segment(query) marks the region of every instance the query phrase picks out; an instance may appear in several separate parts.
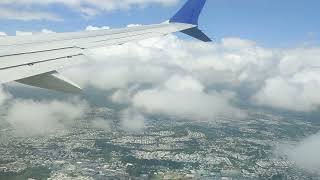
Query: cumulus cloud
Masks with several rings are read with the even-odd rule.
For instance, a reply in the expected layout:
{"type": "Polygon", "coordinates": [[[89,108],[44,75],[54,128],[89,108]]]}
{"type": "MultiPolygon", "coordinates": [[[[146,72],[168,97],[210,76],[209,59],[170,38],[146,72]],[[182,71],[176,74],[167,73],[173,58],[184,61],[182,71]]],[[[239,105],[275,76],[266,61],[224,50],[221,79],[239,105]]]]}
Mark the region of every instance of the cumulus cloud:
{"type": "Polygon", "coordinates": [[[265,105],[276,108],[289,109],[287,110],[300,111],[307,112],[317,110],[320,103],[320,99],[316,92],[320,89],[320,84],[317,80],[320,74],[319,72],[300,72],[292,77],[288,78],[278,77],[267,79],[265,85],[253,98],[257,104],[265,105]]]}
{"type": "Polygon", "coordinates": [[[129,48],[129,46],[123,49],[119,47],[111,47],[94,50],[88,55],[90,59],[94,59],[96,62],[91,63],[84,66],[80,66],[77,68],[72,68],[63,72],[66,76],[70,77],[76,81],[83,86],[92,86],[99,89],[106,90],[124,88],[128,88],[129,84],[142,83],[154,83],[162,81],[167,75],[167,69],[161,66],[155,65],[151,63],[143,63],[143,58],[145,58],[145,52],[142,47],[139,51],[133,52],[135,50],[129,48]]]}
{"type": "Polygon", "coordinates": [[[283,56],[280,56],[278,64],[275,64],[275,68],[279,71],[271,77],[265,79],[264,84],[257,94],[252,98],[256,104],[264,105],[276,108],[280,108],[289,110],[307,112],[318,110],[320,104],[320,100],[318,96],[317,97],[317,92],[320,86],[320,77],[319,79],[320,71],[319,72],[320,48],[312,48],[308,49],[302,49],[286,50],[282,51],[283,56]]]}
{"type": "MultiPolygon", "coordinates": [[[[198,88],[198,92],[191,92],[207,96],[219,97],[222,91],[232,92],[233,96],[227,96],[223,93],[221,94],[227,102],[235,100],[244,94],[236,94],[245,92],[246,101],[258,106],[267,106],[286,110],[307,112],[317,110],[320,104],[316,91],[320,85],[319,75],[320,49],[315,47],[300,49],[275,49],[265,48],[252,41],[235,38],[225,38],[219,42],[206,44],[201,42],[181,40],[172,35],[164,37],[150,39],[135,43],[129,43],[124,45],[98,49],[92,51],[87,55],[96,62],[82,67],[69,69],[65,73],[83,86],[89,86],[104,90],[117,90],[111,98],[116,102],[122,101],[129,105],[133,98],[143,99],[142,94],[152,97],[165,96],[165,93],[181,96],[184,92],[186,96],[190,95],[189,90],[198,88]],[[138,86],[137,91],[127,92],[132,86],[138,86]],[[185,78],[185,80],[175,81],[177,75],[185,78]],[[182,93],[175,93],[179,88],[182,93]],[[187,80],[190,84],[183,82],[187,80]]],[[[140,106],[148,106],[142,104],[135,102],[140,106]]]]}
{"type": "MultiPolygon", "coordinates": [[[[213,119],[217,116],[231,115],[235,117],[244,117],[245,113],[235,104],[240,96],[246,97],[245,101],[250,101],[251,105],[266,106],[288,110],[308,112],[317,110],[320,104],[320,99],[316,95],[320,86],[319,61],[320,49],[316,47],[284,49],[274,49],[261,47],[256,42],[237,38],[224,38],[220,42],[206,43],[182,40],[172,35],[160,38],[154,38],[138,42],[128,43],[121,46],[115,46],[87,51],[86,55],[95,62],[65,70],[64,74],[84,87],[92,87],[104,91],[113,93],[109,98],[115,103],[124,104],[137,111],[174,116],[198,120],[207,119],[213,119]],[[242,96],[244,91],[246,96],[242,96]]],[[[88,30],[100,29],[102,28],[90,26],[88,30]]]]}
{"type": "Polygon", "coordinates": [[[290,160],[296,163],[298,166],[311,172],[314,172],[320,174],[320,156],[319,152],[320,146],[320,135],[319,133],[315,135],[313,135],[303,140],[296,145],[294,146],[288,146],[280,147],[283,149],[281,149],[289,159],[290,160]]]}
{"type": "MultiPolygon", "coordinates": [[[[215,69],[200,65],[203,61],[209,62],[210,57],[214,55],[214,51],[217,45],[204,45],[196,41],[191,42],[180,40],[171,35],[163,38],[156,38],[135,43],[129,43],[124,45],[93,50],[88,56],[96,60],[96,62],[82,67],[70,69],[64,72],[70,77],[84,86],[94,87],[103,90],[116,90],[110,98],[113,102],[130,105],[149,113],[158,113],[185,118],[189,115],[188,119],[213,119],[217,116],[228,115],[235,117],[243,117],[245,113],[234,106],[231,102],[235,97],[235,93],[231,90],[219,92],[211,89],[207,90],[212,83],[212,79],[223,80],[223,78],[213,76],[208,79],[201,73],[207,70],[215,71],[215,69]]],[[[218,58],[211,60],[224,62],[218,58]]],[[[226,71],[231,66],[225,65],[226,71]]],[[[218,67],[222,63],[217,63],[218,67]]]]}
{"type": "Polygon", "coordinates": [[[70,101],[71,102],[63,101],[35,101],[31,100],[15,99],[9,106],[7,113],[5,117],[6,121],[10,124],[15,131],[17,135],[25,136],[44,135],[54,131],[58,129],[62,129],[68,126],[74,124],[76,119],[82,118],[88,109],[87,103],[78,100],[70,101]]]}
{"type": "Polygon", "coordinates": [[[213,91],[206,93],[202,84],[196,80],[191,77],[174,76],[166,82],[165,87],[148,90],[141,91],[136,94],[133,98],[133,103],[137,108],[141,108],[149,113],[164,114],[170,115],[193,120],[214,120],[218,116],[229,116],[234,117],[241,118],[246,115],[238,109],[234,107],[230,104],[230,100],[234,97],[232,93],[224,92],[220,93],[213,91]]]}

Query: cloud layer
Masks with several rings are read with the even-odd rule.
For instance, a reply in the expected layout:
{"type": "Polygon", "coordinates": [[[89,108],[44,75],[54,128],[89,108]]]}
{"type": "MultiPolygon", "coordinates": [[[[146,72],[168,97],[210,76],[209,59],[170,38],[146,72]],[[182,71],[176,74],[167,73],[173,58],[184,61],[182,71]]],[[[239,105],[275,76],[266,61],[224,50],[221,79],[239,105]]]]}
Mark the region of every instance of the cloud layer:
{"type": "MultiPolygon", "coordinates": [[[[240,100],[252,105],[292,111],[308,112],[317,110],[320,104],[320,98],[316,96],[320,85],[319,67],[320,47],[309,47],[286,49],[272,49],[259,46],[256,42],[237,38],[226,38],[214,43],[204,43],[196,41],[181,40],[172,35],[160,38],[155,38],[133,43],[128,43],[122,46],[116,46],[91,50],[85,53],[91,61],[87,64],[62,71],[66,76],[87,88],[94,88],[107,93],[113,93],[106,99],[118,104],[126,105],[128,109],[121,114],[128,114],[121,120],[128,123],[130,119],[137,119],[140,128],[144,126],[143,114],[158,114],[193,120],[208,120],[213,121],[220,116],[230,116],[234,118],[245,118],[246,112],[237,105],[240,100]]],[[[97,30],[101,28],[88,25],[87,30],[97,30]]],[[[49,30],[44,30],[43,33],[53,33],[49,30]]],[[[4,102],[6,98],[0,98],[0,102],[4,102]]],[[[26,32],[17,32],[17,34],[26,34],[26,32]]],[[[102,27],[103,30],[110,27],[102,27]]]]}
{"type": "MultiPolygon", "coordinates": [[[[319,66],[320,48],[315,47],[287,49],[270,49],[261,47],[252,41],[235,38],[226,38],[217,43],[209,44],[193,41],[180,40],[171,35],[163,38],[156,38],[136,43],[129,43],[125,45],[98,49],[88,52],[88,56],[96,61],[81,67],[69,69],[65,73],[84,86],[94,87],[103,90],[120,90],[113,97],[128,101],[134,99],[134,105],[141,107],[158,104],[154,101],[146,103],[136,102],[142,100],[143,95],[149,98],[164,99],[173,97],[178,98],[183,94],[191,98],[195,97],[204,103],[203,99],[218,97],[222,97],[228,105],[233,106],[230,102],[235,100],[245,92],[246,101],[256,106],[265,106],[277,109],[305,112],[316,111],[320,104],[320,99],[316,92],[320,85],[319,66]],[[142,88],[147,84],[150,88],[142,88]]],[[[216,98],[212,103],[220,100],[216,98]]]]}

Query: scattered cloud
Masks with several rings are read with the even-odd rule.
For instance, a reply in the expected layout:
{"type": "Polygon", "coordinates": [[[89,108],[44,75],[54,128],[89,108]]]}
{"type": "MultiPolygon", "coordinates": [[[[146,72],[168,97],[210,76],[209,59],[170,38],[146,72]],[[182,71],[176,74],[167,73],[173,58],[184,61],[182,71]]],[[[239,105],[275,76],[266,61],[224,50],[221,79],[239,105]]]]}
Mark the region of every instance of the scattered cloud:
{"type": "Polygon", "coordinates": [[[110,98],[112,102],[120,104],[129,104],[131,103],[131,99],[134,92],[133,91],[135,87],[134,87],[130,89],[120,89],[116,91],[112,94],[110,98]]]}
{"type": "Polygon", "coordinates": [[[97,129],[104,130],[110,130],[111,128],[110,122],[109,122],[106,120],[101,118],[98,118],[94,119],[91,121],[92,127],[97,129]]]}
{"type": "Polygon", "coordinates": [[[131,24],[127,25],[127,27],[137,27],[142,25],[140,24],[131,24]]]}
{"type": "Polygon", "coordinates": [[[46,29],[42,29],[41,32],[41,33],[46,34],[56,33],[54,31],[46,29]]]}
{"type": "Polygon", "coordinates": [[[281,149],[289,159],[290,160],[294,162],[300,167],[309,171],[312,172],[320,174],[320,156],[319,152],[320,144],[320,133],[313,135],[303,140],[296,145],[294,146],[285,146],[281,147],[281,149]]]}
{"type": "Polygon", "coordinates": [[[48,29],[43,29],[39,32],[35,32],[25,31],[16,31],[16,36],[27,36],[41,34],[48,34],[57,33],[53,31],[48,29]]]}
{"type": "Polygon", "coordinates": [[[27,6],[41,6],[46,7],[52,5],[60,5],[68,7],[71,10],[80,12],[86,16],[94,16],[98,14],[103,11],[111,11],[116,10],[123,9],[127,10],[133,7],[145,7],[152,4],[157,4],[165,6],[176,4],[180,0],[121,0],[123,1],[115,0],[109,0],[105,1],[97,0],[67,0],[69,1],[63,0],[1,0],[0,3],[1,8],[0,13],[0,17],[7,19],[26,20],[50,20],[57,21],[61,20],[57,15],[45,12],[36,12],[20,11],[20,14],[17,12],[27,6]],[[19,8],[14,9],[8,10],[5,6],[14,6],[19,8]]]}
{"type": "Polygon", "coordinates": [[[110,29],[110,27],[109,26],[97,27],[89,25],[90,26],[88,26],[84,29],[87,31],[102,30],[110,29]]]}
{"type": "MultiPolygon", "coordinates": [[[[19,20],[23,21],[38,20],[58,21],[62,21],[62,19],[56,15],[52,13],[47,12],[35,11],[29,11],[18,9],[14,9],[6,7],[1,7],[0,5],[0,19],[19,20]]],[[[0,4],[1,6],[1,1],[0,4]]]]}
{"type": "Polygon", "coordinates": [[[49,132],[54,132],[58,129],[62,129],[70,125],[74,124],[77,119],[83,118],[88,108],[87,104],[79,100],[67,101],[38,101],[19,99],[14,99],[9,105],[5,119],[12,127],[17,135],[22,136],[28,136],[43,135],[51,133],[49,132]]]}
{"type": "Polygon", "coordinates": [[[0,86],[0,106],[1,106],[8,100],[12,98],[12,95],[6,91],[0,86]]]}
{"type": "Polygon", "coordinates": [[[137,110],[132,108],[127,108],[129,109],[126,109],[121,112],[120,113],[120,124],[124,130],[131,131],[137,131],[142,129],[145,128],[146,125],[145,124],[146,120],[143,114],[142,114],[138,111],[137,110]]]}

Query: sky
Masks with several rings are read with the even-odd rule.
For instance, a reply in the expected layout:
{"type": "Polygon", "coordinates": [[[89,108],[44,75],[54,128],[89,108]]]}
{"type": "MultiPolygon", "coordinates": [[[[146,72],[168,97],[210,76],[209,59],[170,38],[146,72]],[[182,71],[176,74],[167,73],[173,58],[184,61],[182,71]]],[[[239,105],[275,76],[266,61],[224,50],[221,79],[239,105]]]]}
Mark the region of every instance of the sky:
{"type": "MultiPolygon", "coordinates": [[[[17,129],[17,135],[30,136],[42,134],[60,127],[66,128],[78,118],[84,118],[86,113],[97,104],[92,104],[88,97],[93,96],[92,90],[101,102],[111,102],[123,107],[119,112],[122,127],[126,130],[133,131],[144,129],[146,125],[145,121],[149,115],[163,115],[195,121],[214,121],[220,116],[227,116],[233,119],[245,119],[248,115],[246,108],[240,105],[245,104],[250,107],[305,114],[319,113],[320,101],[319,93],[320,85],[320,31],[320,22],[316,20],[320,15],[320,2],[315,0],[209,0],[200,19],[200,26],[214,41],[209,43],[200,42],[179,34],[145,40],[140,42],[129,43],[119,46],[95,49],[85,52],[90,61],[86,64],[58,71],[63,75],[85,89],[82,95],[76,96],[66,95],[28,87],[13,83],[0,88],[0,111],[5,117],[0,123],[6,122],[17,129]],[[18,94],[29,94],[34,94],[26,98],[18,94]]],[[[74,0],[0,0],[0,35],[23,35],[35,33],[45,33],[89,30],[122,27],[134,24],[146,24],[162,22],[170,18],[185,1],[179,0],[74,0]]],[[[318,151],[320,147],[320,132],[310,137],[301,137],[301,141],[289,146],[283,145],[282,150],[288,157],[303,168],[320,173],[320,157],[318,151]]],[[[103,119],[92,120],[92,126],[108,128],[108,122],[103,119]]]]}
{"type": "MultiPolygon", "coordinates": [[[[284,0],[280,1],[274,0],[209,0],[200,19],[200,27],[211,37],[217,41],[224,37],[236,37],[253,40],[264,46],[271,47],[286,47],[301,46],[319,44],[320,38],[320,23],[317,19],[320,15],[318,8],[320,6],[320,2],[316,0],[284,0]]],[[[9,1],[5,0],[0,2],[0,7],[2,12],[0,12],[0,30],[12,35],[17,31],[39,31],[42,29],[47,28],[57,32],[78,31],[89,25],[99,26],[123,27],[129,24],[148,24],[161,22],[170,18],[183,4],[185,0],[155,0],[133,1],[118,1],[113,0],[101,1],[89,1],[85,0],[64,2],[60,0],[56,1],[50,0],[41,1],[33,0],[19,0],[9,1]],[[19,15],[15,18],[11,16],[15,14],[19,15]],[[7,18],[9,14],[12,18],[7,18]],[[20,19],[22,15],[25,19],[20,19]]]]}

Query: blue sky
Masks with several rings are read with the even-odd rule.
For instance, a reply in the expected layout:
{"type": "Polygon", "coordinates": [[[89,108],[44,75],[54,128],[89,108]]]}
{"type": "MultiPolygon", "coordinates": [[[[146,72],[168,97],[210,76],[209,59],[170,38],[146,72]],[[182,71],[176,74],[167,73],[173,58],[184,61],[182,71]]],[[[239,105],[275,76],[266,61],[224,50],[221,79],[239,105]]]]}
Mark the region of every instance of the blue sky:
{"type": "MultiPolygon", "coordinates": [[[[320,38],[320,23],[316,17],[320,17],[320,1],[314,0],[212,0],[208,1],[200,20],[201,28],[211,37],[217,41],[225,37],[236,37],[253,40],[266,47],[291,47],[305,45],[315,45],[319,44],[320,38]]],[[[83,29],[89,25],[99,26],[122,27],[128,24],[142,24],[159,23],[171,17],[186,0],[180,0],[179,2],[168,6],[153,4],[143,8],[139,7],[134,7],[125,10],[119,9],[108,11],[100,11],[97,16],[86,17],[78,11],[72,10],[72,8],[60,4],[41,5],[37,4],[27,5],[17,5],[13,3],[8,6],[18,9],[51,12],[56,14],[64,20],[60,21],[36,20],[29,21],[11,20],[2,18],[1,22],[0,30],[12,35],[16,30],[23,31],[39,31],[44,28],[59,32],[72,31],[78,31],[83,29]]]]}

